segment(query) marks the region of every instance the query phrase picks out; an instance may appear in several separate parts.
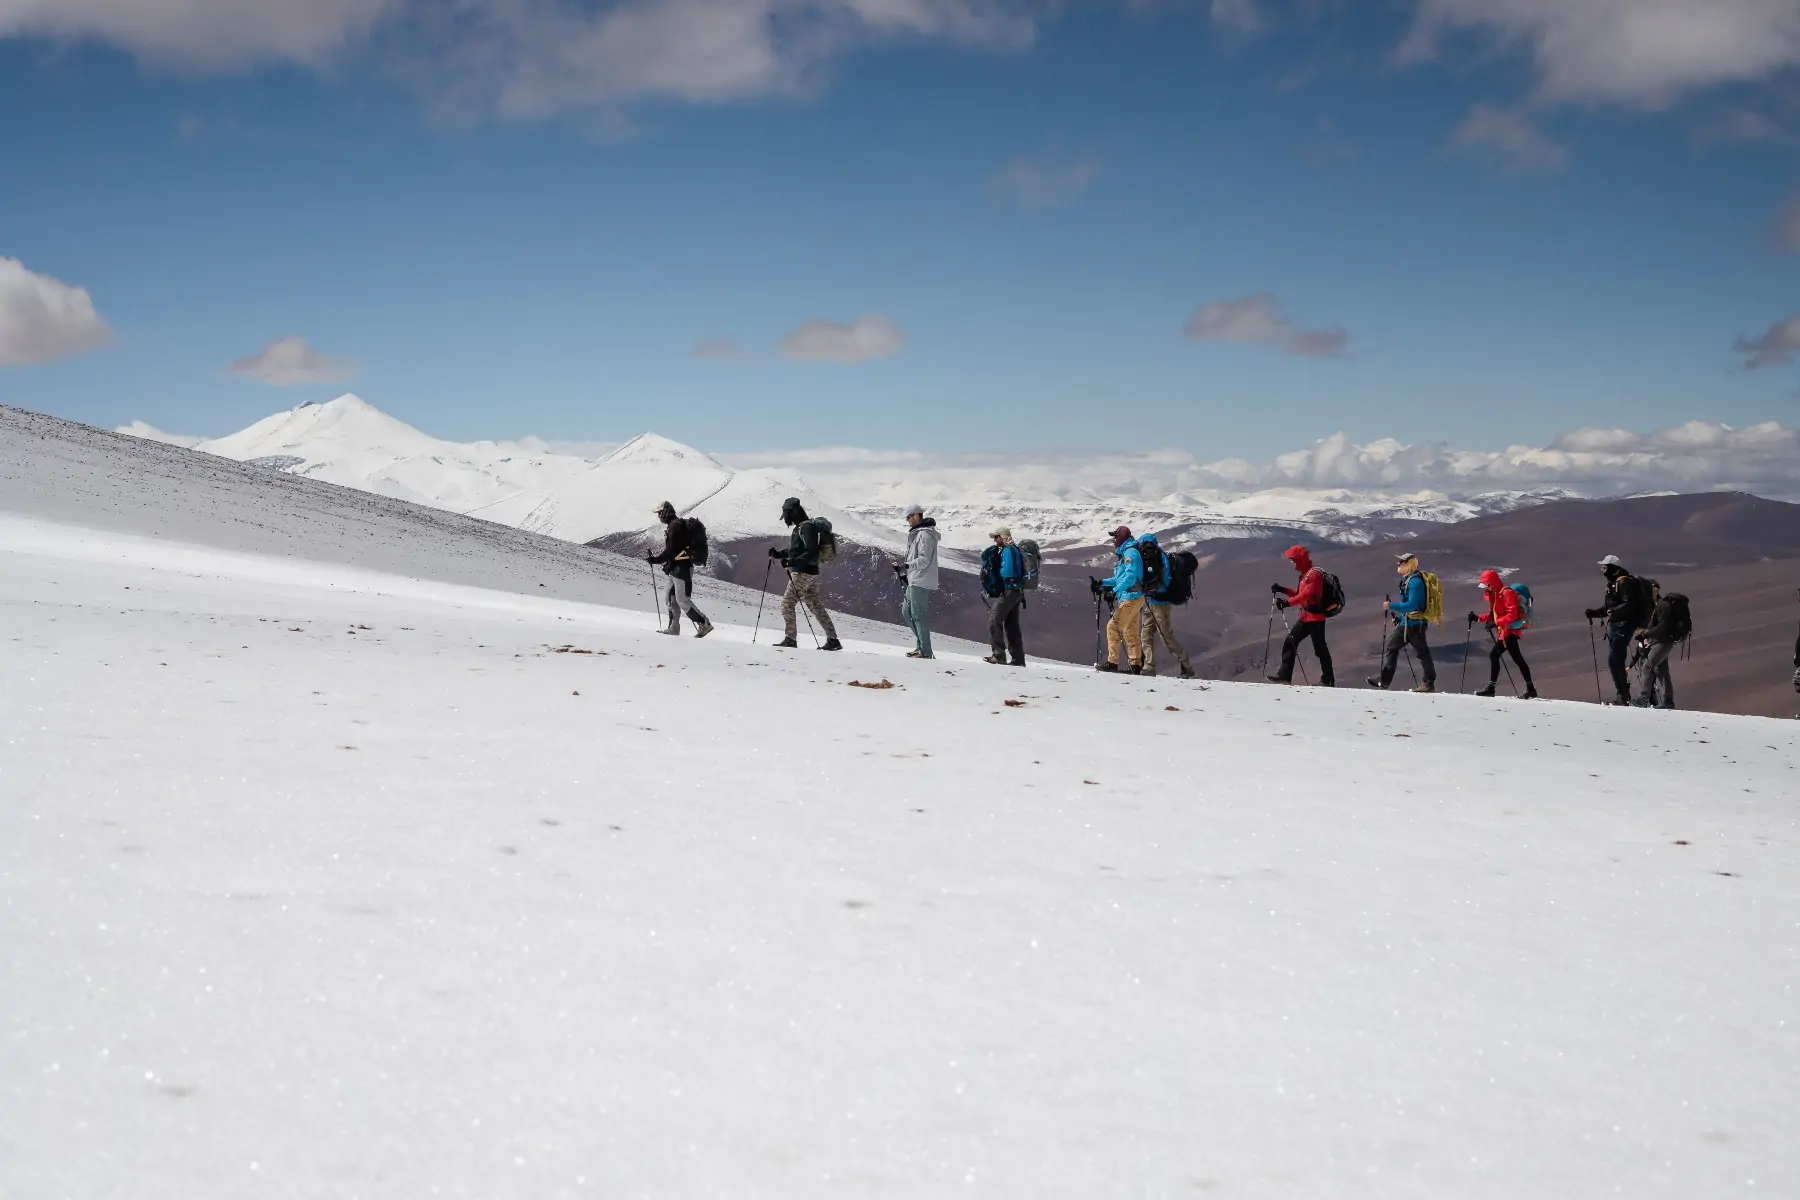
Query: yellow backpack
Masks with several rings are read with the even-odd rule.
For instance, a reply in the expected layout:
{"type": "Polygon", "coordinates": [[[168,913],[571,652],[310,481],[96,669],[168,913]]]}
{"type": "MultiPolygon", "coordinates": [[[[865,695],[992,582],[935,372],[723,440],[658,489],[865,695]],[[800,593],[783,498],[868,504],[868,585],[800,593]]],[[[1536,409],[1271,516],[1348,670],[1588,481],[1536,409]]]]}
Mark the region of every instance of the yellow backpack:
{"type": "Polygon", "coordinates": [[[1438,576],[1429,572],[1421,572],[1426,585],[1426,604],[1424,616],[1429,625],[1441,625],[1443,618],[1443,592],[1438,576]]]}

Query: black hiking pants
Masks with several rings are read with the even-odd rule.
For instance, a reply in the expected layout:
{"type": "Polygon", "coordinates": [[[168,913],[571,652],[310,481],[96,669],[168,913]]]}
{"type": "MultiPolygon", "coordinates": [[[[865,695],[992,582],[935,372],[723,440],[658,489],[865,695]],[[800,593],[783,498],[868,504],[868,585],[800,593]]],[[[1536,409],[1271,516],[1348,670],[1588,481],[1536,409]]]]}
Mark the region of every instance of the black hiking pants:
{"type": "Polygon", "coordinates": [[[1522,639],[1515,637],[1494,641],[1490,651],[1490,685],[1496,684],[1501,672],[1503,656],[1509,655],[1518,667],[1522,678],[1528,687],[1532,685],[1532,676],[1530,668],[1522,654],[1522,639]]]}
{"type": "Polygon", "coordinates": [[[1379,679],[1384,688],[1391,684],[1397,671],[1399,657],[1407,646],[1411,646],[1418,657],[1423,674],[1423,684],[1435,686],[1436,676],[1435,665],[1427,640],[1427,628],[1424,624],[1412,625],[1397,623],[1387,634],[1379,679]]]}
{"type": "Polygon", "coordinates": [[[1628,699],[1631,693],[1628,671],[1628,661],[1633,638],[1633,631],[1625,626],[1608,626],[1606,637],[1609,644],[1608,667],[1618,697],[1628,699]]]}
{"type": "Polygon", "coordinates": [[[1300,644],[1310,638],[1320,667],[1321,683],[1326,686],[1335,686],[1335,681],[1332,658],[1325,636],[1325,621],[1299,621],[1292,627],[1283,643],[1281,661],[1278,675],[1284,681],[1291,681],[1300,644]]]}
{"type": "Polygon", "coordinates": [[[1022,634],[1021,615],[1024,599],[1022,591],[1009,590],[995,600],[990,612],[989,628],[992,656],[1005,659],[1010,651],[1010,662],[1014,665],[1025,665],[1022,634]]]}

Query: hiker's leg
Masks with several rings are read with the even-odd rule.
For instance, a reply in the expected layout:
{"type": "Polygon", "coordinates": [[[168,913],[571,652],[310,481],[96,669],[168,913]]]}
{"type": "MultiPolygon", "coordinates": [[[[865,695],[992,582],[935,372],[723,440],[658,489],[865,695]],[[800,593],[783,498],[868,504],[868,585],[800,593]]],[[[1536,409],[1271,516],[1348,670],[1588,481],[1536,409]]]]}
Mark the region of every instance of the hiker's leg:
{"type": "Polygon", "coordinates": [[[787,587],[783,594],[780,607],[783,619],[786,639],[792,641],[796,639],[797,625],[797,614],[796,609],[801,593],[799,581],[805,577],[797,573],[790,573],[787,587]]]}
{"type": "Polygon", "coordinates": [[[1120,625],[1122,617],[1122,611],[1116,608],[1110,617],[1106,626],[1107,650],[1108,662],[1116,666],[1120,664],[1124,640],[1120,625]]]}
{"type": "Polygon", "coordinates": [[[1403,626],[1395,624],[1389,631],[1383,642],[1383,653],[1379,675],[1380,684],[1385,688],[1391,684],[1396,673],[1399,657],[1406,643],[1407,632],[1403,626]]]}
{"type": "Polygon", "coordinates": [[[1435,663],[1428,643],[1427,626],[1418,624],[1409,631],[1411,642],[1418,656],[1422,673],[1423,684],[1435,686],[1436,678],[1435,663]]]}
{"type": "Polygon", "coordinates": [[[807,581],[802,585],[804,602],[820,625],[820,629],[826,640],[836,640],[835,628],[822,597],[819,575],[800,576],[807,581]]]}

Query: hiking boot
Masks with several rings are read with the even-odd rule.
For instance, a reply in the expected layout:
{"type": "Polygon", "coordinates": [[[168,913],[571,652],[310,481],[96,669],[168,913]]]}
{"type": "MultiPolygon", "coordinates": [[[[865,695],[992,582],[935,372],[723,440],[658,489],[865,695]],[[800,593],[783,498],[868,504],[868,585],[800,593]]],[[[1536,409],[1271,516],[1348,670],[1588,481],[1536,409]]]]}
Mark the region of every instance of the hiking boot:
{"type": "Polygon", "coordinates": [[[1380,690],[1386,690],[1389,685],[1377,677],[1368,677],[1365,681],[1367,686],[1380,690]]]}
{"type": "Polygon", "coordinates": [[[664,627],[657,632],[669,636],[680,636],[680,629],[677,627],[664,627]]]}
{"type": "Polygon", "coordinates": [[[1124,672],[1134,676],[1138,676],[1144,673],[1141,665],[1133,664],[1124,672]]]}
{"type": "Polygon", "coordinates": [[[1616,707],[1631,706],[1631,699],[1629,695],[1625,693],[1620,693],[1614,697],[1611,701],[1606,702],[1606,706],[1616,707]]]}
{"type": "Polygon", "coordinates": [[[1496,689],[1495,684],[1491,683],[1476,693],[1476,696],[1484,698],[1494,698],[1496,694],[1496,689]]]}
{"type": "Polygon", "coordinates": [[[1007,663],[1010,667],[1021,668],[1026,666],[1026,662],[1022,661],[1014,661],[1007,663]]]}
{"type": "Polygon", "coordinates": [[[797,644],[794,638],[788,637],[774,644],[775,648],[797,648],[797,644]]]}
{"type": "Polygon", "coordinates": [[[1539,694],[1532,683],[1528,680],[1526,692],[1523,695],[1523,699],[1530,700],[1539,699],[1539,694]]]}
{"type": "Polygon", "coordinates": [[[1117,664],[1110,661],[1097,665],[1096,670],[1100,672],[1109,673],[1116,673],[1120,670],[1117,664]]]}
{"type": "Polygon", "coordinates": [[[913,659],[919,659],[925,657],[920,651],[915,649],[906,653],[906,657],[913,659]]]}
{"type": "Polygon", "coordinates": [[[1434,681],[1427,681],[1416,686],[1411,691],[1418,694],[1435,694],[1437,689],[1434,681]]]}
{"type": "Polygon", "coordinates": [[[991,665],[1006,665],[1006,660],[1003,656],[991,655],[984,657],[982,661],[991,665]]]}
{"type": "Polygon", "coordinates": [[[1291,678],[1275,674],[1265,676],[1269,682],[1284,685],[1291,685],[1291,678]]]}
{"type": "Polygon", "coordinates": [[[695,635],[696,639],[705,637],[709,634],[714,631],[714,626],[709,622],[702,625],[696,630],[695,635]]]}
{"type": "Polygon", "coordinates": [[[831,637],[819,648],[824,651],[842,651],[842,646],[837,638],[831,637]]]}
{"type": "Polygon", "coordinates": [[[1318,686],[1326,688],[1335,688],[1335,679],[1322,679],[1318,686]]]}
{"type": "Polygon", "coordinates": [[[1191,679],[1196,678],[1196,674],[1190,666],[1183,666],[1179,673],[1179,677],[1183,679],[1191,679]]]}

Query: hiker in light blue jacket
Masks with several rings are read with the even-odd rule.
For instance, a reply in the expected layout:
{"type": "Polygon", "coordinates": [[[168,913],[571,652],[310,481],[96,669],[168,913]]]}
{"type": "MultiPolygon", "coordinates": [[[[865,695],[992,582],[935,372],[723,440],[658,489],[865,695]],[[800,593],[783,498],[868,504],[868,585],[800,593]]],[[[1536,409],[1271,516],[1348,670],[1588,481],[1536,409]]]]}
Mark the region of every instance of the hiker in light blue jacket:
{"type": "Polygon", "coordinates": [[[931,598],[939,583],[938,549],[940,538],[934,519],[925,516],[922,506],[915,504],[906,509],[905,516],[909,529],[905,560],[894,565],[903,587],[901,614],[904,622],[915,634],[916,647],[906,655],[911,658],[933,659],[930,635],[930,612],[931,598]]]}

